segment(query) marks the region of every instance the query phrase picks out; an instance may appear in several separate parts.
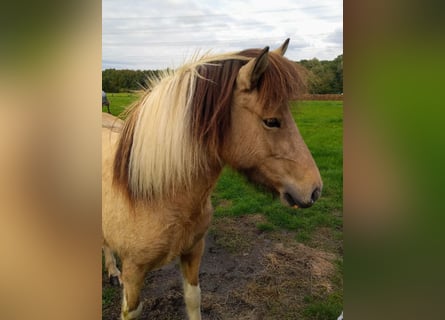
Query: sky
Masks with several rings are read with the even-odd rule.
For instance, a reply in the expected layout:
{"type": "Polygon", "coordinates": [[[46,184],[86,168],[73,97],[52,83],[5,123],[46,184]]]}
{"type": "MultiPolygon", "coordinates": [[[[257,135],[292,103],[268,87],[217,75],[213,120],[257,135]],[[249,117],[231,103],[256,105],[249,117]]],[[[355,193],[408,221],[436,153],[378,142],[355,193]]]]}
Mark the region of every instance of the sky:
{"type": "Polygon", "coordinates": [[[250,48],[263,48],[268,45],[271,50],[281,45],[287,37],[291,39],[286,55],[288,59],[295,61],[316,58],[320,60],[331,60],[343,53],[343,0],[238,0],[232,1],[212,0],[102,0],[102,68],[154,70],[179,67],[195,54],[210,51],[214,53],[234,52],[250,48]]]}

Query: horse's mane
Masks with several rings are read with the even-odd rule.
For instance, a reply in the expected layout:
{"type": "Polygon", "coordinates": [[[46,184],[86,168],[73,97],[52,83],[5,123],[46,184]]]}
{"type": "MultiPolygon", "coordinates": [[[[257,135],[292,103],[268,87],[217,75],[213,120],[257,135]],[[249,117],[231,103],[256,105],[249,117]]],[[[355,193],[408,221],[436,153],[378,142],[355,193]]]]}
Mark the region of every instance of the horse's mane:
{"type": "MultiPolygon", "coordinates": [[[[225,134],[230,127],[232,97],[237,75],[241,67],[260,53],[260,49],[249,49],[239,53],[214,56],[205,55],[186,64],[175,71],[167,71],[158,77],[149,79],[147,94],[129,110],[115,155],[113,173],[113,183],[124,191],[131,200],[139,200],[152,201],[166,197],[179,190],[186,190],[190,188],[194,176],[201,170],[206,170],[211,165],[209,161],[220,161],[219,156],[225,134]]],[[[294,63],[274,53],[269,53],[269,66],[258,84],[259,102],[266,106],[276,105],[295,98],[303,86],[294,63]]]]}

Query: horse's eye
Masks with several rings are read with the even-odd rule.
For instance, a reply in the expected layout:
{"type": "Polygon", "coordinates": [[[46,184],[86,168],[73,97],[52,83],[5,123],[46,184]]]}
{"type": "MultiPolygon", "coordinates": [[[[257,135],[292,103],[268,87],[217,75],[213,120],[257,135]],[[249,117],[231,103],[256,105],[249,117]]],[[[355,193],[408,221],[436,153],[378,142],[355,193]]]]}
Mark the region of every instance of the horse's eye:
{"type": "Polygon", "coordinates": [[[266,126],[270,128],[280,128],[281,124],[279,120],[276,118],[267,118],[269,119],[264,119],[263,121],[266,126]]]}

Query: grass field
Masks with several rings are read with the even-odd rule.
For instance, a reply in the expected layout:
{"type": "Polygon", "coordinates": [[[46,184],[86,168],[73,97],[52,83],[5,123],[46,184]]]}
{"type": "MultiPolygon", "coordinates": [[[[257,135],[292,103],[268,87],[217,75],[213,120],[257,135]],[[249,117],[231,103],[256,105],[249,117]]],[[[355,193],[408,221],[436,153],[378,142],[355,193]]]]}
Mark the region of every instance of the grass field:
{"type": "MultiPolygon", "coordinates": [[[[139,95],[134,93],[107,93],[108,100],[110,101],[110,111],[112,115],[118,116],[124,109],[130,105],[135,101],[138,99],[139,95]]],[[[102,107],[102,112],[107,112],[107,107],[102,107]]]]}
{"type": "MultiPolygon", "coordinates": [[[[342,259],[343,251],[342,246],[343,234],[342,230],[343,222],[343,200],[342,196],[343,184],[343,150],[342,146],[343,132],[343,101],[302,101],[291,105],[291,112],[307,145],[311,151],[320,171],[324,185],[322,195],[313,207],[302,210],[295,210],[283,206],[278,199],[248,183],[244,177],[229,168],[225,168],[218,182],[212,197],[212,201],[215,208],[214,220],[257,214],[261,214],[267,218],[256,226],[260,232],[272,232],[284,229],[294,231],[296,235],[294,240],[316,248],[334,252],[339,258],[337,262],[337,271],[332,280],[334,289],[327,297],[309,296],[305,298],[306,305],[304,312],[306,319],[336,319],[342,309],[343,293],[342,284],[343,264],[342,259]],[[324,241],[316,241],[317,231],[321,229],[329,229],[330,240],[324,241]],[[335,245],[330,244],[335,241],[335,245]]],[[[135,94],[119,93],[110,93],[108,97],[112,114],[117,115],[139,97],[135,94]]]]}

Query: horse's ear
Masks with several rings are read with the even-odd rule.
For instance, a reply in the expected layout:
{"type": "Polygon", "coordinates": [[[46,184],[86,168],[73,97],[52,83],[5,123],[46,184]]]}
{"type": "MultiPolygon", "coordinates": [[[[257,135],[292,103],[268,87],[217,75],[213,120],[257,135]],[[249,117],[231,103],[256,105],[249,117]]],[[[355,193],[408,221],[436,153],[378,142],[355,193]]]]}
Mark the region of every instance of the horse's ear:
{"type": "Polygon", "coordinates": [[[282,45],[278,48],[272,51],[273,52],[278,54],[282,56],[284,56],[285,53],[288,47],[288,46],[290,39],[291,38],[287,38],[282,45]]]}
{"type": "Polygon", "coordinates": [[[237,78],[237,86],[242,90],[251,90],[257,87],[259,81],[261,77],[266,70],[268,66],[268,55],[269,47],[265,47],[261,52],[258,57],[251,60],[245,65],[240,69],[237,78]]]}

